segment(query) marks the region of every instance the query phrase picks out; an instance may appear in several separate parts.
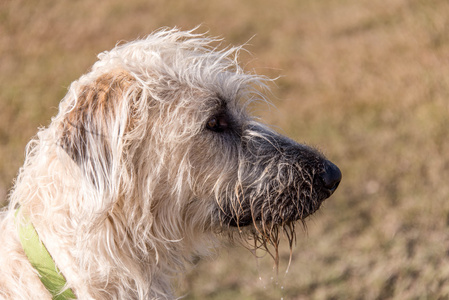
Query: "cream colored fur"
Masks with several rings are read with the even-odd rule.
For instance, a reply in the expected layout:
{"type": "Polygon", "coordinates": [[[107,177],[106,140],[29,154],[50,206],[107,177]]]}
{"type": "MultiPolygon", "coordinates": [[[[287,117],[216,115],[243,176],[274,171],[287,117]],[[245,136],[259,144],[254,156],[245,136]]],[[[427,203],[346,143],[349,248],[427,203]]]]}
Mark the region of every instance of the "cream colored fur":
{"type": "Polygon", "coordinates": [[[90,72],[71,84],[68,92],[60,104],[58,113],[47,128],[42,128],[28,145],[25,163],[20,171],[11,194],[9,207],[0,213],[0,299],[46,299],[50,298],[24,253],[18,238],[18,227],[27,215],[78,299],[174,299],[172,281],[199,257],[206,256],[219,246],[221,237],[236,237],[253,242],[256,247],[274,246],[273,256],[277,264],[280,232],[284,232],[292,247],[294,239],[294,222],[303,219],[317,210],[321,204],[336,188],[341,177],[340,171],[315,150],[280,135],[260,123],[247,112],[247,104],[264,99],[266,78],[244,72],[236,60],[241,47],[229,47],[218,51],[219,40],[175,29],[162,29],[144,39],[117,46],[109,52],[102,53],[90,72]],[[21,209],[16,220],[14,214],[19,205],[21,209]]]}
{"type": "MultiPolygon", "coordinates": [[[[14,209],[21,205],[20,221],[24,213],[32,221],[53,258],[79,299],[157,299],[174,298],[170,282],[197,256],[207,255],[217,240],[211,226],[211,214],[214,191],[221,180],[217,177],[226,167],[226,153],[215,157],[206,151],[205,141],[192,142],[204,127],[208,112],[217,109],[217,96],[232,99],[249,98],[253,94],[249,85],[259,82],[262,78],[244,73],[237,64],[235,56],[241,48],[231,48],[219,51],[210,46],[218,41],[191,32],[163,29],[141,40],[118,46],[109,52],[102,53],[90,72],[73,83],[60,105],[59,113],[47,128],[42,128],[28,146],[26,158],[10,197],[9,209],[0,214],[0,299],[45,299],[50,297],[21,249],[14,219],[14,209]]],[[[234,110],[240,110],[235,103],[230,103],[234,110]]]]}

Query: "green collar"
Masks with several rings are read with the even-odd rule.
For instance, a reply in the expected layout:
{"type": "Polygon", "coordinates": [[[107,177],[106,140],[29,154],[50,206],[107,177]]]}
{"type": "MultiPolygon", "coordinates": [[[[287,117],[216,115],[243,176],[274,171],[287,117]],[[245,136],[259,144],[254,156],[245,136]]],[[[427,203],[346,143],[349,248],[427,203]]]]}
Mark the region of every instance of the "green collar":
{"type": "Polygon", "coordinates": [[[40,239],[32,223],[24,216],[20,221],[18,219],[18,214],[21,208],[18,208],[15,215],[16,219],[19,223],[19,234],[21,243],[25,253],[32,266],[37,270],[41,281],[51,294],[54,300],[76,299],[76,297],[71,289],[66,287],[66,280],[55,264],[51,256],[45,246],[40,239]]]}

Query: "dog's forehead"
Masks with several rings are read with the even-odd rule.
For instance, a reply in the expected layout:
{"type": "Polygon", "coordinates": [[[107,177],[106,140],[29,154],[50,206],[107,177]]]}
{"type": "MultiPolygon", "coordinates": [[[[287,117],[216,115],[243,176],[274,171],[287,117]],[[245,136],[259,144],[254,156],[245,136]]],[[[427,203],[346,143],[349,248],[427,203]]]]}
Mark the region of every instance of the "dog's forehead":
{"type": "Polygon", "coordinates": [[[143,95],[156,100],[162,107],[169,106],[171,110],[177,108],[210,112],[202,117],[206,117],[214,112],[227,111],[234,114],[246,113],[246,108],[253,102],[266,101],[265,92],[270,91],[265,84],[270,80],[257,74],[245,72],[239,65],[237,57],[240,50],[240,47],[232,47],[221,50],[210,46],[210,40],[206,38],[185,39],[171,34],[164,34],[147,37],[149,38],[140,40],[121,45],[108,52],[99,55],[99,60],[94,67],[94,71],[103,72],[108,71],[112,68],[122,69],[131,74],[136,80],[137,85],[144,91],[143,95]]]}

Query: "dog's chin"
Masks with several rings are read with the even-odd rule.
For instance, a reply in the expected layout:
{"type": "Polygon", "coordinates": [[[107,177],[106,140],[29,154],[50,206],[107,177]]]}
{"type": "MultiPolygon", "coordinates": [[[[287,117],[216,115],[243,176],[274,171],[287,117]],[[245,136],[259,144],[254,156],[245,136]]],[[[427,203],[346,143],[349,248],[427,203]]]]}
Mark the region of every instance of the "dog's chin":
{"type": "Polygon", "coordinates": [[[295,213],[288,217],[284,216],[278,216],[268,217],[264,219],[260,216],[255,217],[257,218],[252,218],[252,216],[248,216],[232,217],[228,221],[223,223],[231,227],[246,227],[250,226],[254,224],[263,224],[268,225],[268,227],[276,226],[280,226],[306,219],[306,218],[314,213],[318,208],[313,211],[305,213],[295,213]]]}
{"type": "Polygon", "coordinates": [[[274,214],[265,213],[264,215],[260,214],[254,215],[250,213],[237,216],[231,216],[221,217],[221,226],[234,227],[246,227],[250,226],[254,224],[256,225],[263,224],[268,225],[268,227],[277,226],[281,226],[298,221],[303,220],[314,213],[321,207],[321,203],[312,208],[310,207],[306,210],[302,211],[296,208],[294,210],[286,211],[285,212],[273,215],[274,214]]]}

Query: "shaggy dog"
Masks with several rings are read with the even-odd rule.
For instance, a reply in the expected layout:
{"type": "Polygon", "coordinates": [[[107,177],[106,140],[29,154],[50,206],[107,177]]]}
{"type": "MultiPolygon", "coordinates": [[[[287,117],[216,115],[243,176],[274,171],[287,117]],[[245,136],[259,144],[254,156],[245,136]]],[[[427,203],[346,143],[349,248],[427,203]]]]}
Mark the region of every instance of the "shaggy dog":
{"type": "Polygon", "coordinates": [[[267,78],[244,72],[236,61],[240,47],[214,48],[218,40],[191,31],[185,32],[174,29],[163,29],[143,39],[120,45],[108,52],[102,53],[90,72],[71,84],[68,92],[60,104],[58,114],[47,128],[41,129],[28,146],[26,158],[11,193],[9,208],[0,214],[0,297],[10,299],[47,299],[66,290],[70,294],[59,298],[100,299],[173,299],[170,281],[197,257],[203,256],[219,245],[221,237],[255,241],[256,247],[277,246],[282,232],[292,241],[295,221],[302,220],[317,210],[323,201],[335,191],[342,177],[339,169],[316,150],[297,143],[275,132],[248,114],[247,105],[254,101],[263,100],[267,78]],[[36,252],[27,245],[32,239],[27,233],[34,230],[39,249],[47,249],[58,273],[64,280],[56,292],[42,283],[48,278],[39,271],[39,261],[30,257],[36,252]]]}

